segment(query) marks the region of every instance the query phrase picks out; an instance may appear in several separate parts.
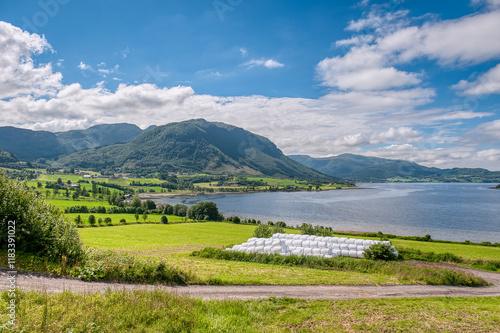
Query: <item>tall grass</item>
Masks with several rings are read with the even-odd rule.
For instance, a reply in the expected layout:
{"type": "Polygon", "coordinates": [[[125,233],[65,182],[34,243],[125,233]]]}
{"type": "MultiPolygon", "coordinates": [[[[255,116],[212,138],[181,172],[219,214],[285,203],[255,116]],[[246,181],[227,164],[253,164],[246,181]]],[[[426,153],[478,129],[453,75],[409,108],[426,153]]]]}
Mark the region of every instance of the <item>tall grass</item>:
{"type": "Polygon", "coordinates": [[[276,254],[250,253],[237,252],[211,248],[206,248],[202,250],[193,252],[192,255],[201,257],[236,261],[251,262],[276,265],[297,266],[312,268],[367,273],[384,274],[394,276],[401,282],[422,283],[440,285],[469,286],[485,286],[489,284],[482,279],[476,277],[471,274],[459,271],[433,268],[426,267],[417,263],[407,262],[402,261],[396,262],[377,261],[364,259],[358,259],[346,257],[330,258],[324,258],[309,256],[284,256],[276,254]]]}
{"type": "MultiPolygon", "coordinates": [[[[52,295],[40,293],[18,291],[16,332],[104,332],[108,333],[123,332],[342,332],[497,332],[500,319],[500,298],[405,298],[401,299],[317,300],[311,301],[287,298],[274,298],[247,301],[229,300],[220,301],[214,300],[206,301],[154,291],[116,292],[88,294],[79,294],[67,292],[52,295]]],[[[0,295],[0,308],[5,309],[9,300],[6,291],[0,295]]],[[[8,321],[7,313],[3,310],[0,314],[0,324],[8,321]]]]}

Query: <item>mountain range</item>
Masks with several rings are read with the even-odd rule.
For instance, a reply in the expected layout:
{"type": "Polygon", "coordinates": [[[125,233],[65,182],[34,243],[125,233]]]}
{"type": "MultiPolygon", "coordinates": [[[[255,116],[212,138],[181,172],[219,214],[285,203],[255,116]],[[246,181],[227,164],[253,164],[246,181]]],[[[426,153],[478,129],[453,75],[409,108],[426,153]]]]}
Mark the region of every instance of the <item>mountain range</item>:
{"type": "Polygon", "coordinates": [[[426,167],[413,162],[402,160],[396,160],[350,154],[343,154],[337,156],[322,158],[315,158],[305,155],[289,155],[290,158],[300,163],[324,173],[347,179],[354,182],[384,182],[390,179],[398,178],[419,180],[448,181],[469,181],[500,182],[500,171],[491,171],[480,168],[463,168],[443,169],[432,167],[426,167]]]}
{"type": "Polygon", "coordinates": [[[240,128],[222,123],[208,122],[202,118],[155,127],[143,132],[130,142],[110,145],[104,147],[83,150],[62,156],[56,161],[59,166],[109,171],[133,172],[138,169],[154,172],[169,172],[184,171],[204,173],[237,173],[259,175],[282,178],[311,179],[340,182],[344,181],[333,176],[329,176],[301,164],[287,157],[268,139],[240,128]]]}
{"type": "Polygon", "coordinates": [[[208,122],[202,118],[159,126],[151,126],[144,130],[133,124],[106,124],[93,126],[87,129],[53,133],[46,131],[36,131],[12,127],[0,127],[0,161],[3,165],[11,163],[49,160],[50,164],[61,167],[89,168],[94,170],[136,172],[138,168],[152,172],[182,171],[189,172],[224,173],[245,173],[287,178],[318,179],[341,182],[345,179],[354,182],[381,182],[402,178],[407,180],[460,181],[477,181],[500,182],[500,173],[478,168],[474,169],[464,168],[443,169],[426,167],[413,162],[347,154],[324,158],[315,158],[305,155],[295,155],[285,156],[270,140],[237,127],[221,123],[208,122]]]}
{"type": "Polygon", "coordinates": [[[54,159],[64,154],[79,150],[99,147],[122,142],[127,142],[133,139],[143,132],[138,126],[124,123],[122,124],[110,124],[96,125],[87,129],[54,133],[46,131],[36,131],[8,126],[6,127],[0,127],[0,149],[15,154],[20,160],[27,161],[35,161],[38,159],[54,159]]]}

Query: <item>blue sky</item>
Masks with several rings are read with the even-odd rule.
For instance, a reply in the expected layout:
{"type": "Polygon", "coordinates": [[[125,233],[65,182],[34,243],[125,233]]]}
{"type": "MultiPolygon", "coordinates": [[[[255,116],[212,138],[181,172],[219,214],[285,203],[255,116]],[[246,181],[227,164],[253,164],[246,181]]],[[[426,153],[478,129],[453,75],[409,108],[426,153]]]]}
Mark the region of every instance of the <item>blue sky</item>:
{"type": "Polygon", "coordinates": [[[226,122],[268,137],[286,153],[308,154],[316,157],[352,153],[414,161],[427,166],[448,167],[482,167],[500,171],[500,0],[444,1],[261,1],[239,0],[145,1],[5,0],[0,2],[0,125],[55,131],[89,127],[101,123],[129,122],[144,127],[195,118],[226,122]]]}

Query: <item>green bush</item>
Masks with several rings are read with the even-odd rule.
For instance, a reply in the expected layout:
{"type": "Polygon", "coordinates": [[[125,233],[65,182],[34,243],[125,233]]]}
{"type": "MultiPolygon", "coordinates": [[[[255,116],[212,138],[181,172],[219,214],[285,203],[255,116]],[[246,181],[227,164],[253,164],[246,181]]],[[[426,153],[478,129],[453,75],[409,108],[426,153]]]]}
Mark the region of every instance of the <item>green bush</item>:
{"type": "Polygon", "coordinates": [[[272,226],[268,225],[260,224],[254,231],[253,237],[264,238],[270,238],[273,234],[278,233],[285,233],[285,229],[276,225],[272,226]]]}
{"type": "Polygon", "coordinates": [[[391,250],[391,245],[383,243],[377,243],[379,244],[374,244],[364,251],[364,255],[363,253],[364,258],[374,260],[383,260],[385,261],[396,260],[397,256],[394,254],[392,248],[391,250]]]}
{"type": "Polygon", "coordinates": [[[164,214],[161,218],[161,223],[166,224],[168,224],[168,219],[164,214]]]}
{"type": "Polygon", "coordinates": [[[1,237],[0,249],[6,250],[8,242],[6,241],[9,228],[9,221],[15,221],[15,238],[16,251],[35,254],[39,256],[58,261],[64,256],[68,262],[75,262],[83,255],[83,247],[75,225],[64,218],[61,211],[56,207],[45,202],[42,197],[38,197],[25,183],[6,179],[0,172],[0,223],[1,237]]]}

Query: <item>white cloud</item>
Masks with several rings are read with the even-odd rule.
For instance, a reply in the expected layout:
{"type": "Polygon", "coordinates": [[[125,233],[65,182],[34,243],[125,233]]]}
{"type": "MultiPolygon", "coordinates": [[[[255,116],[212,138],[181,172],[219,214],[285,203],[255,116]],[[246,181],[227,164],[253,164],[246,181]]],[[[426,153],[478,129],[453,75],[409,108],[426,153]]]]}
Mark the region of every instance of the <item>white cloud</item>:
{"type": "Polygon", "coordinates": [[[89,65],[82,62],[84,61],[80,61],[80,64],[76,67],[82,70],[83,71],[92,71],[93,73],[94,69],[89,65]]]}
{"type": "Polygon", "coordinates": [[[451,88],[458,90],[462,90],[463,95],[470,95],[474,96],[490,94],[500,94],[500,64],[497,65],[486,72],[473,82],[462,80],[451,88]]]}
{"type": "Polygon", "coordinates": [[[0,99],[9,98],[30,94],[37,96],[52,95],[61,87],[62,74],[58,72],[54,73],[51,64],[45,64],[35,65],[31,56],[40,54],[45,51],[52,50],[50,45],[44,37],[26,32],[8,23],[0,21],[0,64],[0,99]]]}
{"type": "Polygon", "coordinates": [[[241,54],[243,57],[247,55],[248,52],[246,48],[240,48],[239,50],[241,54]]]}
{"type": "Polygon", "coordinates": [[[492,149],[478,150],[474,148],[468,147],[438,148],[421,148],[407,143],[402,145],[392,145],[372,150],[364,155],[392,159],[399,159],[417,163],[428,167],[451,168],[457,167],[458,164],[463,167],[478,168],[489,168],[491,170],[500,171],[500,149],[492,149]]]}
{"type": "Polygon", "coordinates": [[[426,57],[437,60],[442,65],[447,66],[457,64],[466,65],[479,63],[487,60],[500,58],[500,10],[465,16],[458,19],[426,23],[421,26],[411,26],[394,32],[378,39],[376,45],[377,51],[388,56],[393,57],[402,62],[407,62],[420,57],[426,57]]]}
{"type": "Polygon", "coordinates": [[[262,59],[253,59],[249,61],[244,64],[247,68],[251,68],[259,66],[261,66],[265,67],[269,69],[274,69],[284,67],[284,64],[277,61],[273,59],[266,59],[260,58],[262,59]]]}

